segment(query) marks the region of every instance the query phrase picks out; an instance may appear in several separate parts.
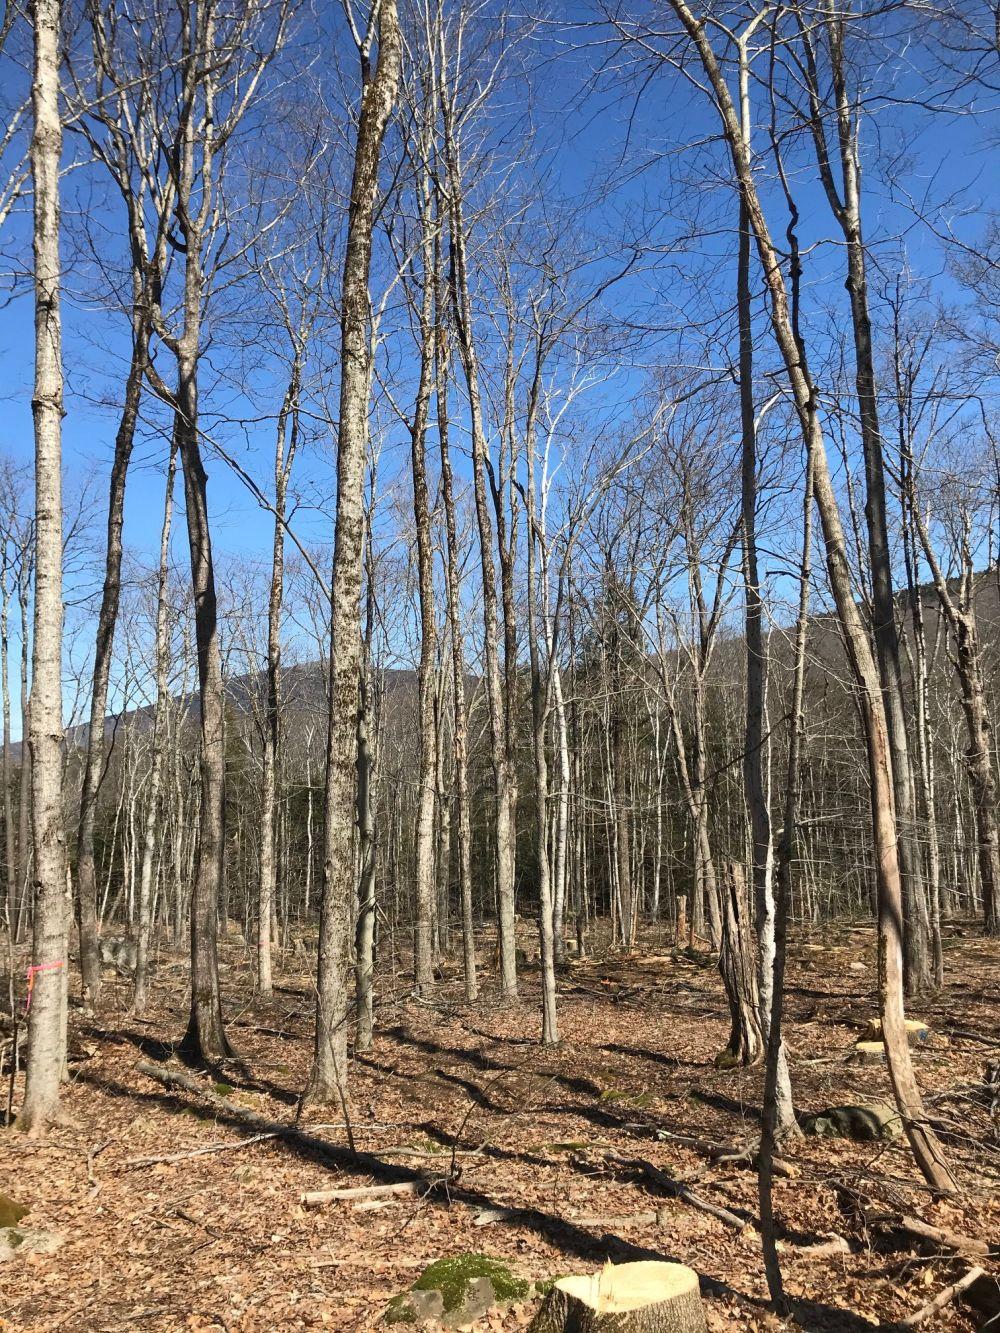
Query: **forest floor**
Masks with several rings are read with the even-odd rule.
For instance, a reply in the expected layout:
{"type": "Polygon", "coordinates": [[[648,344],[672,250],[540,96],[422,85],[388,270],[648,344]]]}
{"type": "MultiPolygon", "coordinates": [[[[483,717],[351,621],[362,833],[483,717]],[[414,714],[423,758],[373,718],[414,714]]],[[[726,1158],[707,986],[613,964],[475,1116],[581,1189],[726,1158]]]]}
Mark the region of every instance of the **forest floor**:
{"type": "MultiPolygon", "coordinates": [[[[758,1134],[760,1071],[718,1070],[712,1063],[729,1036],[725,1001],[716,970],[648,935],[632,956],[599,955],[562,969],[559,982],[560,1047],[539,1048],[538,973],[525,969],[520,1004],[500,1008],[489,976],[477,1007],[465,1007],[458,968],[450,968],[427,1003],[409,997],[403,972],[381,974],[375,1048],[352,1062],[349,1112],[357,1155],[351,1153],[341,1110],[305,1114],[298,1128],[331,1144],[322,1157],[291,1135],[241,1143],[261,1129],[182,1087],[172,1090],[139,1069],[144,1060],[168,1067],[186,1019],[183,958],[161,950],[151,1007],[142,1023],[127,1015],[128,983],[112,979],[97,1019],[71,1008],[71,1043],[76,1053],[64,1102],[73,1121],[37,1144],[9,1131],[0,1140],[0,1188],[31,1209],[23,1224],[59,1233],[61,1248],[0,1263],[0,1330],[264,1330],[379,1328],[386,1304],[434,1260],[471,1251],[496,1256],[527,1280],[593,1270],[607,1260],[653,1257],[679,1260],[698,1270],[710,1330],[793,1328],[840,1330],[885,1328],[922,1307],[969,1266],[970,1259],[930,1253],[867,1226],[858,1199],[885,1213],[905,1213],[995,1245],[1000,1239],[1000,1139],[981,1093],[985,1063],[1000,1055],[1000,982],[995,945],[954,927],[947,942],[948,985],[913,1010],[937,1035],[913,1055],[931,1116],[940,1124],[963,1188],[960,1200],[934,1201],[920,1185],[904,1140],[889,1145],[807,1137],[784,1151],[794,1175],[775,1182],[783,1267],[797,1322],[782,1322],[766,1311],[753,1167],[709,1160],[708,1149],[670,1136],[745,1146],[758,1134]],[[430,1182],[413,1195],[304,1207],[303,1192],[414,1177],[430,1182]],[[678,1196],[677,1183],[747,1223],[738,1229],[678,1196]],[[822,1256],[808,1251],[834,1233],[848,1240],[848,1251],[822,1256]]],[[[869,927],[800,935],[789,964],[787,1028],[797,1102],[802,1111],[889,1098],[885,1068],[852,1060],[854,1043],[876,1011],[875,940],[869,927]]],[[[250,952],[230,939],[223,947],[226,1014],[240,1061],[196,1077],[206,1092],[258,1117],[293,1124],[311,1053],[312,996],[306,956],[286,955],[272,1003],[253,1002],[250,952]]],[[[984,1328],[987,1317],[956,1300],[923,1328],[984,1328]]],[[[538,1300],[491,1312],[476,1329],[523,1329],[538,1300]]]]}

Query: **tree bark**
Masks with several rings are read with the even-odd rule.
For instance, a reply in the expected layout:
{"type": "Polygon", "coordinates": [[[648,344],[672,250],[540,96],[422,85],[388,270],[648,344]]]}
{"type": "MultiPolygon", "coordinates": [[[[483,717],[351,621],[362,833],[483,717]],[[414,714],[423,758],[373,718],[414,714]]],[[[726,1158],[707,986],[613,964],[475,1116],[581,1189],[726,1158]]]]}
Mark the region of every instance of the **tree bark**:
{"type": "Polygon", "coordinates": [[[362,92],[355,147],[341,301],[341,371],[334,554],[331,587],[330,701],[323,820],[324,859],[320,921],[315,1051],[304,1099],[322,1104],[346,1097],[350,918],[354,887],[352,844],[355,818],[355,779],[361,658],[360,603],[364,534],[364,475],[369,438],[368,418],[372,367],[369,280],[378,168],[387,124],[395,103],[401,63],[401,41],[395,0],[382,0],[377,19],[378,49],[374,71],[362,53],[362,92]]]}
{"type": "Polygon", "coordinates": [[[152,923],[153,872],[166,746],[169,701],[169,670],[170,610],[168,602],[170,539],[176,471],[177,450],[172,445],[168,464],[160,547],[157,587],[155,654],[156,694],[149,789],[144,823],[138,909],[138,933],[132,1010],[137,1015],[144,1014],[148,993],[148,962],[152,923]]]}
{"type": "Polygon", "coordinates": [[[478,998],[476,969],[472,885],[472,835],[468,768],[467,715],[464,638],[459,591],[459,547],[449,446],[448,389],[450,354],[447,334],[445,305],[439,280],[437,291],[435,343],[435,373],[437,422],[440,452],[441,486],[446,528],[446,589],[453,684],[453,744],[458,823],[457,838],[460,895],[463,929],[463,954],[465,997],[470,1004],[478,998]]]}
{"type": "Polygon", "coordinates": [[[517,982],[514,919],[515,914],[514,805],[516,797],[514,775],[511,770],[504,689],[501,680],[498,645],[498,614],[493,525],[488,507],[486,471],[488,461],[479,378],[479,370],[468,281],[458,145],[454,141],[453,109],[444,97],[445,154],[448,173],[448,200],[451,253],[451,290],[459,351],[469,400],[475,506],[479,536],[483,599],[485,671],[490,720],[491,752],[495,782],[495,837],[501,996],[507,1000],[517,999],[517,982]]]}
{"type": "Polygon", "coordinates": [[[747,918],[747,896],[743,871],[736,863],[728,863],[722,914],[722,937],[719,966],[727,994],[731,1019],[731,1031],[726,1050],[717,1062],[726,1065],[753,1066],[763,1057],[763,1042],[757,964],[747,918]]]}
{"type": "Polygon", "coordinates": [[[60,1085],[66,1061],[66,1005],[68,954],[67,872],[62,802],[63,770],[62,669],[62,529],[61,424],[63,409],[63,378],[61,344],[59,175],[62,141],[59,89],[61,10],[59,0],[34,0],[33,128],[30,153],[34,208],[33,242],[35,325],[35,367],[32,405],[34,422],[36,535],[33,657],[30,727],[34,911],[25,1093],[17,1124],[31,1133],[41,1133],[57,1113],[60,1085]]]}
{"type": "Polygon", "coordinates": [[[141,297],[141,277],[135,278],[136,297],[133,315],[133,346],[122,411],[117,432],[110,482],[106,531],[105,570],[96,633],[87,745],[82,776],[77,844],[77,899],[81,965],[85,1003],[96,1005],[100,998],[101,974],[98,939],[96,868],[94,854],[94,832],[97,804],[104,770],[105,726],[110,675],[121,588],[122,536],[127,476],[139,414],[149,349],[150,329],[145,304],[141,297]]]}

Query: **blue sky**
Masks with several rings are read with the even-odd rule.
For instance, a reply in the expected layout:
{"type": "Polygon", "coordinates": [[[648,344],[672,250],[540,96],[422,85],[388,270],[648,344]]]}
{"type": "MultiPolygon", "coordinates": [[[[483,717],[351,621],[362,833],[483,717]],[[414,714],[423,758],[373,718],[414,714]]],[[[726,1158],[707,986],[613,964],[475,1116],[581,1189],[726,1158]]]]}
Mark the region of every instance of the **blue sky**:
{"type": "MultiPolygon", "coordinates": [[[[591,245],[610,256],[621,243],[640,243],[645,251],[634,273],[604,298],[609,318],[622,317],[648,331],[597,393],[591,408],[606,421],[627,421],[651,367],[730,363],[734,352],[731,308],[733,196],[723,181],[727,163],[716,142],[715,116],[700,94],[667,66],[651,76],[638,97],[634,87],[645,75],[627,62],[599,78],[593,73],[609,55],[605,32],[583,24],[593,15],[588,5],[559,5],[560,24],[542,24],[523,52],[527,70],[497,102],[492,126],[508,192],[529,194],[540,179],[591,245]],[[517,155],[507,140],[523,129],[529,107],[535,138],[527,166],[508,166],[517,155]],[[700,335],[682,327],[694,317],[703,327],[700,335]]],[[[985,103],[978,116],[943,114],[884,102],[874,107],[865,127],[865,226],[874,254],[873,293],[906,262],[918,277],[933,278],[934,299],[951,303],[961,296],[946,270],[942,244],[909,205],[917,199],[935,227],[974,243],[998,202],[995,163],[996,109],[985,103]]],[[[80,166],[66,178],[64,341],[67,387],[64,439],[67,507],[85,487],[102,511],[117,419],[113,408],[126,368],[128,348],[123,319],[95,299],[95,268],[79,246],[81,218],[86,212],[101,230],[108,262],[117,263],[117,211],[92,167],[80,166]]],[[[270,489],[274,423],[280,392],[276,367],[259,366],[248,393],[225,382],[231,375],[221,348],[210,353],[202,399],[208,427],[266,491],[270,489]],[[213,355],[226,375],[217,379],[211,365],[213,355]]],[[[795,151],[788,160],[802,213],[801,238],[806,257],[806,296],[819,376],[832,352],[831,332],[846,328],[840,247],[832,243],[835,227],[805,154],[795,151]]],[[[27,464],[31,457],[32,310],[27,286],[0,311],[0,395],[5,407],[0,449],[27,464]]],[[[269,560],[272,520],[210,448],[206,452],[215,548],[221,564],[239,572],[269,560]]],[[[155,559],[162,506],[167,420],[152,407],[130,471],[125,544],[143,563],[155,559]]],[[[307,544],[327,544],[332,534],[332,449],[322,430],[297,463],[295,484],[304,499],[295,527],[307,544]]],[[[899,98],[921,90],[923,54],[899,41],[879,70],[879,87],[899,98]]],[[[25,259],[30,218],[23,208],[0,238],[0,254],[25,259]]],[[[389,428],[383,468],[387,481],[406,465],[399,425],[389,428]]],[[[179,513],[173,545],[179,568],[185,569],[184,521],[179,513]]],[[[776,363],[761,319],[760,371],[776,363]]],[[[407,384],[406,352],[393,350],[393,365],[407,384]]],[[[299,39],[302,52],[313,48],[320,34],[308,28],[299,39]]],[[[784,228],[784,210],[771,190],[776,232],[784,228]]],[[[386,268],[377,261],[373,285],[377,301],[386,268]]],[[[67,161],[80,147],[68,136],[67,161]]]]}

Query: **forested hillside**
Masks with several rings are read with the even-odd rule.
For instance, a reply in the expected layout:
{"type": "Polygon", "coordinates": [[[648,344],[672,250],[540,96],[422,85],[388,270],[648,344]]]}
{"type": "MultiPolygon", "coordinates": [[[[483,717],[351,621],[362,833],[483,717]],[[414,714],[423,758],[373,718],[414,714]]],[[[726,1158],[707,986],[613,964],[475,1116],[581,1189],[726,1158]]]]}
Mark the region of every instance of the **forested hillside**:
{"type": "Polygon", "coordinates": [[[5,1171],[0,1176],[0,1327],[15,1329],[533,1328],[534,1333],[700,1333],[706,1329],[986,1328],[1000,1320],[1000,847],[995,722],[1000,694],[1000,195],[1000,13],[995,0],[562,0],[524,11],[499,0],[30,0],[0,0],[0,908],[5,1171]]]}

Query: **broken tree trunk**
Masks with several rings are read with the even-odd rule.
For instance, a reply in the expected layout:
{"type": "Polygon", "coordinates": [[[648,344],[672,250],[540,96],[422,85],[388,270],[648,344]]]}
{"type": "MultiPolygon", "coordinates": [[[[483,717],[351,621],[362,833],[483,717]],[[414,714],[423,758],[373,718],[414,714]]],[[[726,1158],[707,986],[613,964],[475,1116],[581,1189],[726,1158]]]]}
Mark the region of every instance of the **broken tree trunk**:
{"type": "Polygon", "coordinates": [[[752,940],[747,919],[746,887],[742,870],[735,862],[727,865],[723,910],[723,933],[719,964],[720,972],[725,986],[731,1014],[731,1033],[726,1050],[716,1057],[716,1064],[721,1067],[752,1066],[761,1060],[763,1053],[757,974],[752,940]]]}
{"type": "Polygon", "coordinates": [[[619,1265],[606,1264],[599,1273],[565,1277],[555,1282],[531,1326],[531,1333],[645,1333],[701,1333],[706,1327],[697,1273],[683,1265],[665,1262],[644,1261],[619,1265]]]}

